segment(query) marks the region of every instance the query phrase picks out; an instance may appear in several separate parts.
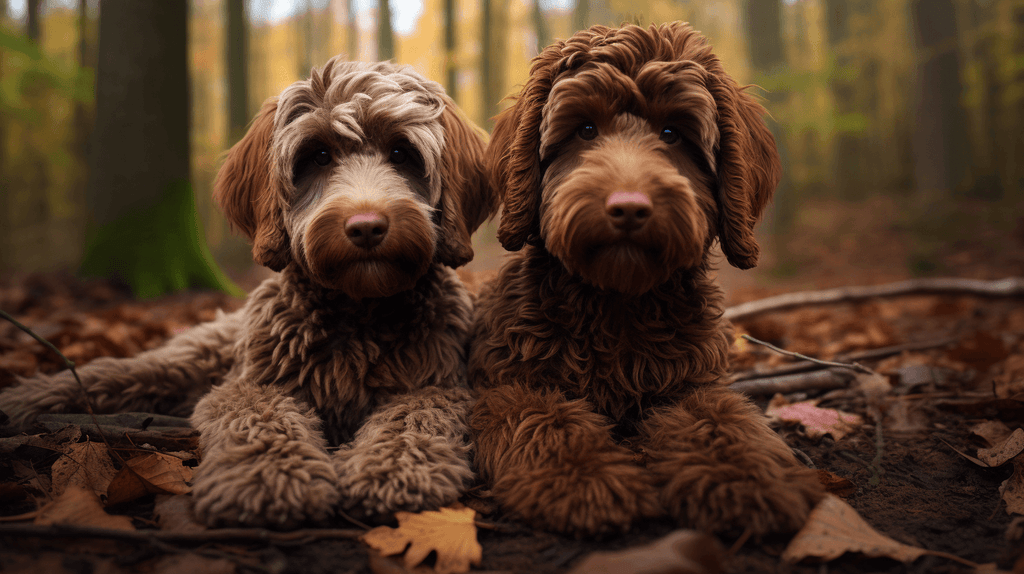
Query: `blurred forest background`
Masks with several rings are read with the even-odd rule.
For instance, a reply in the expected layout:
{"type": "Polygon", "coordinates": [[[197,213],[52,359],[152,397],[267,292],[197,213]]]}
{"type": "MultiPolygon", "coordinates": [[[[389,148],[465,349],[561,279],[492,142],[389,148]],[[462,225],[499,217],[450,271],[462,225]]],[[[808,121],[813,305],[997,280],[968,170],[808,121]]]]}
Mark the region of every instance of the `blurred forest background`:
{"type": "MultiPolygon", "coordinates": [[[[767,275],[784,280],[817,270],[813,283],[846,282],[925,274],[1007,275],[1024,273],[1024,0],[282,0],[0,0],[0,273],[90,268],[88,250],[102,225],[143,208],[166,212],[169,202],[191,212],[187,186],[179,196],[169,181],[191,182],[199,225],[211,256],[237,280],[251,264],[246,243],[231,232],[210,199],[213,177],[226,149],[241,136],[259,104],[337,53],[363,60],[390,59],[411,65],[443,85],[471,118],[487,130],[504,97],[524,81],[538,48],[591,24],[652,23],[685,19],[710,37],[727,70],[762,96],[784,158],[784,181],[762,228],[767,275]],[[129,118],[139,103],[118,93],[119,78],[102,73],[101,58],[130,58],[156,45],[158,65],[131,72],[149,86],[150,102],[165,119],[164,127],[144,127],[129,118]]],[[[493,267],[500,257],[492,224],[481,231],[476,268],[493,267]]],[[[147,249],[132,254],[160,261],[170,256],[147,249]]],[[[114,238],[115,243],[134,244],[134,231],[114,238]]],[[[146,220],[143,230],[168,229],[146,220]]]]}

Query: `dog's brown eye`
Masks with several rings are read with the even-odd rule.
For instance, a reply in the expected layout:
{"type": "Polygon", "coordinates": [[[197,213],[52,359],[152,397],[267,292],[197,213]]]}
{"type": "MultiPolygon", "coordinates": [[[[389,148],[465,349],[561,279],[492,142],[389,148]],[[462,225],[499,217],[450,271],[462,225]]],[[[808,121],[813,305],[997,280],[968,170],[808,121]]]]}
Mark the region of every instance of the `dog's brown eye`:
{"type": "Polygon", "coordinates": [[[584,124],[578,129],[577,134],[581,139],[586,140],[592,140],[597,137],[598,133],[597,129],[595,125],[590,123],[586,123],[588,124],[584,124]]]}
{"type": "Polygon", "coordinates": [[[322,167],[327,165],[332,161],[331,155],[329,151],[325,149],[320,149],[313,152],[312,159],[317,165],[322,167]]]}
{"type": "Polygon", "coordinates": [[[680,138],[679,133],[677,128],[671,127],[665,127],[661,132],[660,137],[661,141],[671,145],[679,141],[680,138]]]}
{"type": "Polygon", "coordinates": [[[403,147],[394,147],[389,154],[389,161],[394,164],[399,165],[404,163],[409,159],[409,154],[407,150],[403,147]]]}

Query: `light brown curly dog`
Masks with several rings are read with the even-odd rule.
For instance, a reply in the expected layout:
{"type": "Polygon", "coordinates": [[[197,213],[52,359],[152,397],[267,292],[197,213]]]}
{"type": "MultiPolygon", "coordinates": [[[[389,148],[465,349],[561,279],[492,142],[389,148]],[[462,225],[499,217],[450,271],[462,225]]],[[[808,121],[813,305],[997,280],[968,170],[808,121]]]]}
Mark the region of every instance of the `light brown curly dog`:
{"type": "MultiPolygon", "coordinates": [[[[243,139],[231,149],[215,184],[215,197],[230,221],[252,239],[254,260],[282,273],[253,290],[242,309],[180,335],[162,347],[130,359],[100,359],[81,371],[93,407],[102,412],[154,409],[191,414],[204,453],[194,480],[195,512],[203,522],[285,526],[326,518],[336,505],[370,514],[435,507],[455,501],[472,478],[466,420],[471,403],[465,377],[465,345],[471,321],[471,299],[452,269],[472,259],[470,235],[495,208],[483,168],[484,139],[458,113],[439,85],[406,68],[386,63],[348,63],[336,58],[266,103],[243,139]]],[[[43,412],[81,410],[85,406],[72,377],[67,372],[29,379],[0,393],[0,407],[17,425],[43,412]]]]}
{"type": "Polygon", "coordinates": [[[753,403],[720,384],[727,371],[729,339],[722,321],[722,293],[710,278],[709,252],[716,237],[732,265],[751,268],[759,256],[753,228],[777,183],[780,167],[772,136],[760,118],[764,110],[727,75],[703,36],[679,22],[655,27],[592,28],[546,48],[533,63],[530,77],[513,105],[499,116],[488,153],[493,182],[504,198],[498,239],[515,254],[478,299],[469,363],[470,383],[481,391],[470,421],[476,440],[476,463],[502,507],[535,525],[557,531],[581,534],[627,528],[638,519],[667,513],[681,524],[707,530],[764,532],[797,529],[824,492],[813,472],[801,466],[753,403]]]}

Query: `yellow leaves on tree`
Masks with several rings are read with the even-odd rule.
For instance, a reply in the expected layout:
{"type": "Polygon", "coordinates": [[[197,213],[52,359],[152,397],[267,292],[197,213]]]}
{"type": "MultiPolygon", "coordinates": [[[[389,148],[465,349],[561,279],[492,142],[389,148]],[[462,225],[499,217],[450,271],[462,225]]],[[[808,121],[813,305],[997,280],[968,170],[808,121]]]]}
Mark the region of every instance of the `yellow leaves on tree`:
{"type": "Polygon", "coordinates": [[[398,528],[383,526],[375,528],[362,536],[361,540],[369,546],[377,550],[384,556],[391,556],[405,552],[404,561],[406,568],[411,568],[421,563],[433,550],[436,554],[435,572],[443,574],[468,572],[471,564],[478,565],[482,559],[482,548],[476,538],[475,511],[469,508],[443,508],[438,511],[426,511],[419,513],[395,512],[399,524],[398,528]]]}

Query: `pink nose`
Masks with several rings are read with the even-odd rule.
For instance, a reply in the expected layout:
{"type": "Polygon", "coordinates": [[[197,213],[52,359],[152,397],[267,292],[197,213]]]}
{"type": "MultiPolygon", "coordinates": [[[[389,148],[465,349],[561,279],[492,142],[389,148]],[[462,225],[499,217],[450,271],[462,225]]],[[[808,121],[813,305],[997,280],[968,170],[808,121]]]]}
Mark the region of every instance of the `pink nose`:
{"type": "Polygon", "coordinates": [[[606,212],[613,226],[623,231],[629,231],[641,228],[651,216],[653,212],[653,204],[649,196],[641,192],[616,191],[609,195],[606,201],[606,212]]]}
{"type": "Polygon", "coordinates": [[[351,216],[345,223],[345,233],[351,243],[360,248],[369,249],[381,243],[387,234],[389,224],[387,218],[381,214],[374,212],[366,212],[351,216]]]}

